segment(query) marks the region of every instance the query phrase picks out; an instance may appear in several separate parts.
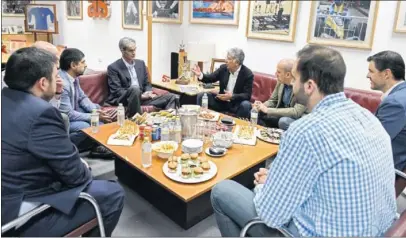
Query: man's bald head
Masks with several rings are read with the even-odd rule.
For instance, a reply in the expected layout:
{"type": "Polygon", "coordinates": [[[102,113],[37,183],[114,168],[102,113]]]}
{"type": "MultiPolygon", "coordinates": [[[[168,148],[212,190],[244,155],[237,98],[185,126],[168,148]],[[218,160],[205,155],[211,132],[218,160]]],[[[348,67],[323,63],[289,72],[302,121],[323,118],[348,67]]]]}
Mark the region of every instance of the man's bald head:
{"type": "Polygon", "coordinates": [[[33,45],[33,47],[45,50],[49,52],[58,57],[58,60],[60,57],[60,53],[55,45],[52,44],[48,42],[42,41],[36,41],[33,45]]]}
{"type": "Polygon", "coordinates": [[[292,69],[295,61],[292,59],[284,59],[280,60],[277,66],[277,71],[276,75],[278,79],[279,82],[289,85],[292,79],[292,69]]]}

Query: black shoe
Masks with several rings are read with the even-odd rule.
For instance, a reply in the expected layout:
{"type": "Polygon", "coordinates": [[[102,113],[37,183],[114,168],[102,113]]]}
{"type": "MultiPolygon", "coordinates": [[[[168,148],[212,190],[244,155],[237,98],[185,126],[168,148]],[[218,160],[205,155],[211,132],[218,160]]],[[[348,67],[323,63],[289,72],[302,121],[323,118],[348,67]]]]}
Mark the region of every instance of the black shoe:
{"type": "Polygon", "coordinates": [[[89,154],[88,157],[91,158],[95,158],[110,159],[114,159],[115,157],[113,153],[105,147],[103,146],[98,146],[94,148],[93,148],[89,154]]]}

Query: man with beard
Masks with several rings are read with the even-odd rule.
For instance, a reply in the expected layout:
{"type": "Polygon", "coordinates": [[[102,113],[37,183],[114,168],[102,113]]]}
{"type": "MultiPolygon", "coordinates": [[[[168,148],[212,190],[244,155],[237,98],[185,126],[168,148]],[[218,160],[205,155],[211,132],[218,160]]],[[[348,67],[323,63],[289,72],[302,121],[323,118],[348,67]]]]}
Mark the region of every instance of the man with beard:
{"type": "MultiPolygon", "coordinates": [[[[382,51],[372,56],[368,57],[369,66],[367,78],[369,78],[371,82],[371,89],[383,92],[382,101],[377,109],[376,116],[380,121],[390,136],[392,141],[392,149],[395,168],[401,171],[406,171],[406,93],[405,70],[405,63],[401,55],[392,51],[382,51]]],[[[405,179],[397,178],[396,181],[396,197],[402,192],[406,185],[405,179]]]]}
{"type": "Polygon", "coordinates": [[[346,97],[343,91],[346,68],[343,58],[339,52],[330,48],[316,45],[309,45],[299,51],[292,71],[293,79],[293,92],[299,103],[305,105],[312,113],[292,123],[282,138],[277,156],[269,170],[262,169],[254,175],[257,186],[254,192],[231,180],[222,181],[213,188],[211,195],[212,204],[220,231],[223,236],[238,236],[243,226],[250,220],[258,216],[266,225],[256,225],[247,232],[251,237],[266,236],[279,236],[278,232],[274,228],[285,229],[295,237],[319,236],[324,237],[371,236],[382,236],[396,219],[396,203],[394,185],[395,175],[390,138],[377,118],[370,112],[346,97]]]}
{"type": "MultiPolygon", "coordinates": [[[[60,76],[63,80],[64,89],[61,98],[60,111],[68,115],[70,123],[69,131],[72,142],[77,146],[80,151],[91,149],[90,157],[108,157],[112,155],[104,146],[98,146],[80,130],[90,127],[91,115],[92,110],[101,108],[98,104],[94,104],[83,91],[80,86],[79,79],[78,77],[82,75],[87,67],[85,60],[85,55],[80,50],[73,48],[69,48],[64,50],[60,58],[60,76]]],[[[99,110],[101,122],[111,122],[111,119],[106,112],[99,110]]]]}
{"type": "MultiPolygon", "coordinates": [[[[43,204],[47,204],[51,207],[29,220],[18,224],[19,228],[2,235],[17,237],[21,236],[36,237],[61,237],[96,217],[93,206],[86,201],[77,199],[81,191],[86,192],[95,198],[100,208],[103,218],[106,234],[110,236],[118,221],[123,207],[124,197],[124,192],[120,185],[113,181],[94,180],[86,163],[82,161],[76,148],[70,141],[65,129],[61,114],[48,102],[54,97],[56,90],[56,82],[58,75],[57,64],[57,57],[51,53],[34,47],[20,49],[13,53],[7,62],[5,78],[8,88],[3,88],[1,96],[2,103],[1,174],[1,221],[3,225],[18,217],[43,204]]],[[[97,227],[87,235],[92,236],[99,236],[97,227]]]]}

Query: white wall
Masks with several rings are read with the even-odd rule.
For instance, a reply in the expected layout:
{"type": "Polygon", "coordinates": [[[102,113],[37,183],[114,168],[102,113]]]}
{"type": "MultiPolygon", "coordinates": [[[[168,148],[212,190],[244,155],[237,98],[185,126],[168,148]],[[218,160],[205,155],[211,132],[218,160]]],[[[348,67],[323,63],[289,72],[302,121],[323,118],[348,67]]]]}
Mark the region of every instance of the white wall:
{"type": "MultiPolygon", "coordinates": [[[[240,8],[239,27],[233,26],[205,25],[188,23],[189,15],[189,2],[184,5],[184,22],[182,26],[185,42],[194,41],[201,41],[216,42],[216,58],[224,58],[228,48],[236,46],[241,48],[245,51],[246,59],[245,64],[254,71],[274,74],[277,62],[282,58],[289,57],[294,57],[296,52],[302,48],[306,43],[310,12],[311,1],[301,1],[299,5],[295,42],[290,43],[266,40],[247,39],[245,35],[246,30],[248,1],[241,1],[240,8]]],[[[366,77],[368,64],[365,59],[372,54],[384,50],[393,50],[399,52],[406,61],[406,34],[397,34],[392,32],[396,7],[396,1],[380,1],[379,9],[375,33],[375,38],[372,50],[363,50],[344,48],[337,48],[342,54],[345,60],[347,67],[347,74],[345,82],[345,86],[363,89],[369,89],[369,81],[366,77]]]]}
{"type": "MultiPolygon", "coordinates": [[[[296,52],[306,44],[307,32],[309,22],[311,1],[301,1],[299,7],[295,41],[291,43],[266,40],[249,39],[245,37],[248,1],[241,1],[239,21],[239,26],[204,25],[198,24],[189,24],[189,1],[184,1],[184,9],[183,24],[153,23],[153,80],[160,80],[161,74],[170,74],[170,52],[177,51],[179,44],[182,40],[186,43],[192,41],[216,42],[216,58],[223,58],[227,49],[234,46],[242,47],[246,54],[245,64],[254,71],[273,74],[277,63],[281,58],[294,57],[296,52]]],[[[124,30],[121,26],[121,1],[111,1],[112,14],[109,20],[91,19],[87,16],[88,1],[84,1],[84,15],[83,20],[67,20],[65,14],[65,1],[48,1],[57,4],[60,34],[54,36],[54,43],[66,45],[70,47],[76,47],[84,51],[90,69],[105,69],[112,62],[121,56],[118,47],[118,40],[125,35],[137,39],[137,57],[147,61],[147,36],[146,21],[144,16],[144,31],[130,30],[124,30]]],[[[369,81],[365,78],[367,71],[367,65],[366,58],[371,54],[387,49],[397,51],[406,59],[406,34],[392,33],[396,5],[396,1],[380,1],[375,33],[375,38],[372,50],[364,50],[345,48],[337,48],[343,55],[347,65],[347,75],[345,83],[347,87],[351,87],[363,89],[369,89],[369,81]]],[[[7,24],[10,19],[4,18],[7,24]]]]}

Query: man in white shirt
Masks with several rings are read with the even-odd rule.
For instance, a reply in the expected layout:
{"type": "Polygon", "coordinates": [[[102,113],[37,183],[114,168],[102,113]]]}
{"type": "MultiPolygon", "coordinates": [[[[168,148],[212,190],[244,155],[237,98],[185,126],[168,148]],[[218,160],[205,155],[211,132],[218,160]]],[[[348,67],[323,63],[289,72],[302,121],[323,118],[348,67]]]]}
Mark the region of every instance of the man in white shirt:
{"type": "MultiPolygon", "coordinates": [[[[220,83],[220,90],[218,91],[214,90],[207,94],[208,98],[208,104],[210,109],[221,112],[226,111],[235,113],[237,117],[249,118],[251,107],[250,99],[251,98],[254,76],[251,70],[243,64],[245,56],[241,48],[230,48],[227,53],[226,64],[221,65],[216,71],[210,74],[203,74],[197,65],[192,71],[195,73],[199,80],[205,83],[213,83],[219,81],[220,83]]],[[[200,93],[197,98],[197,104],[201,105],[204,93],[200,93]]]]}

